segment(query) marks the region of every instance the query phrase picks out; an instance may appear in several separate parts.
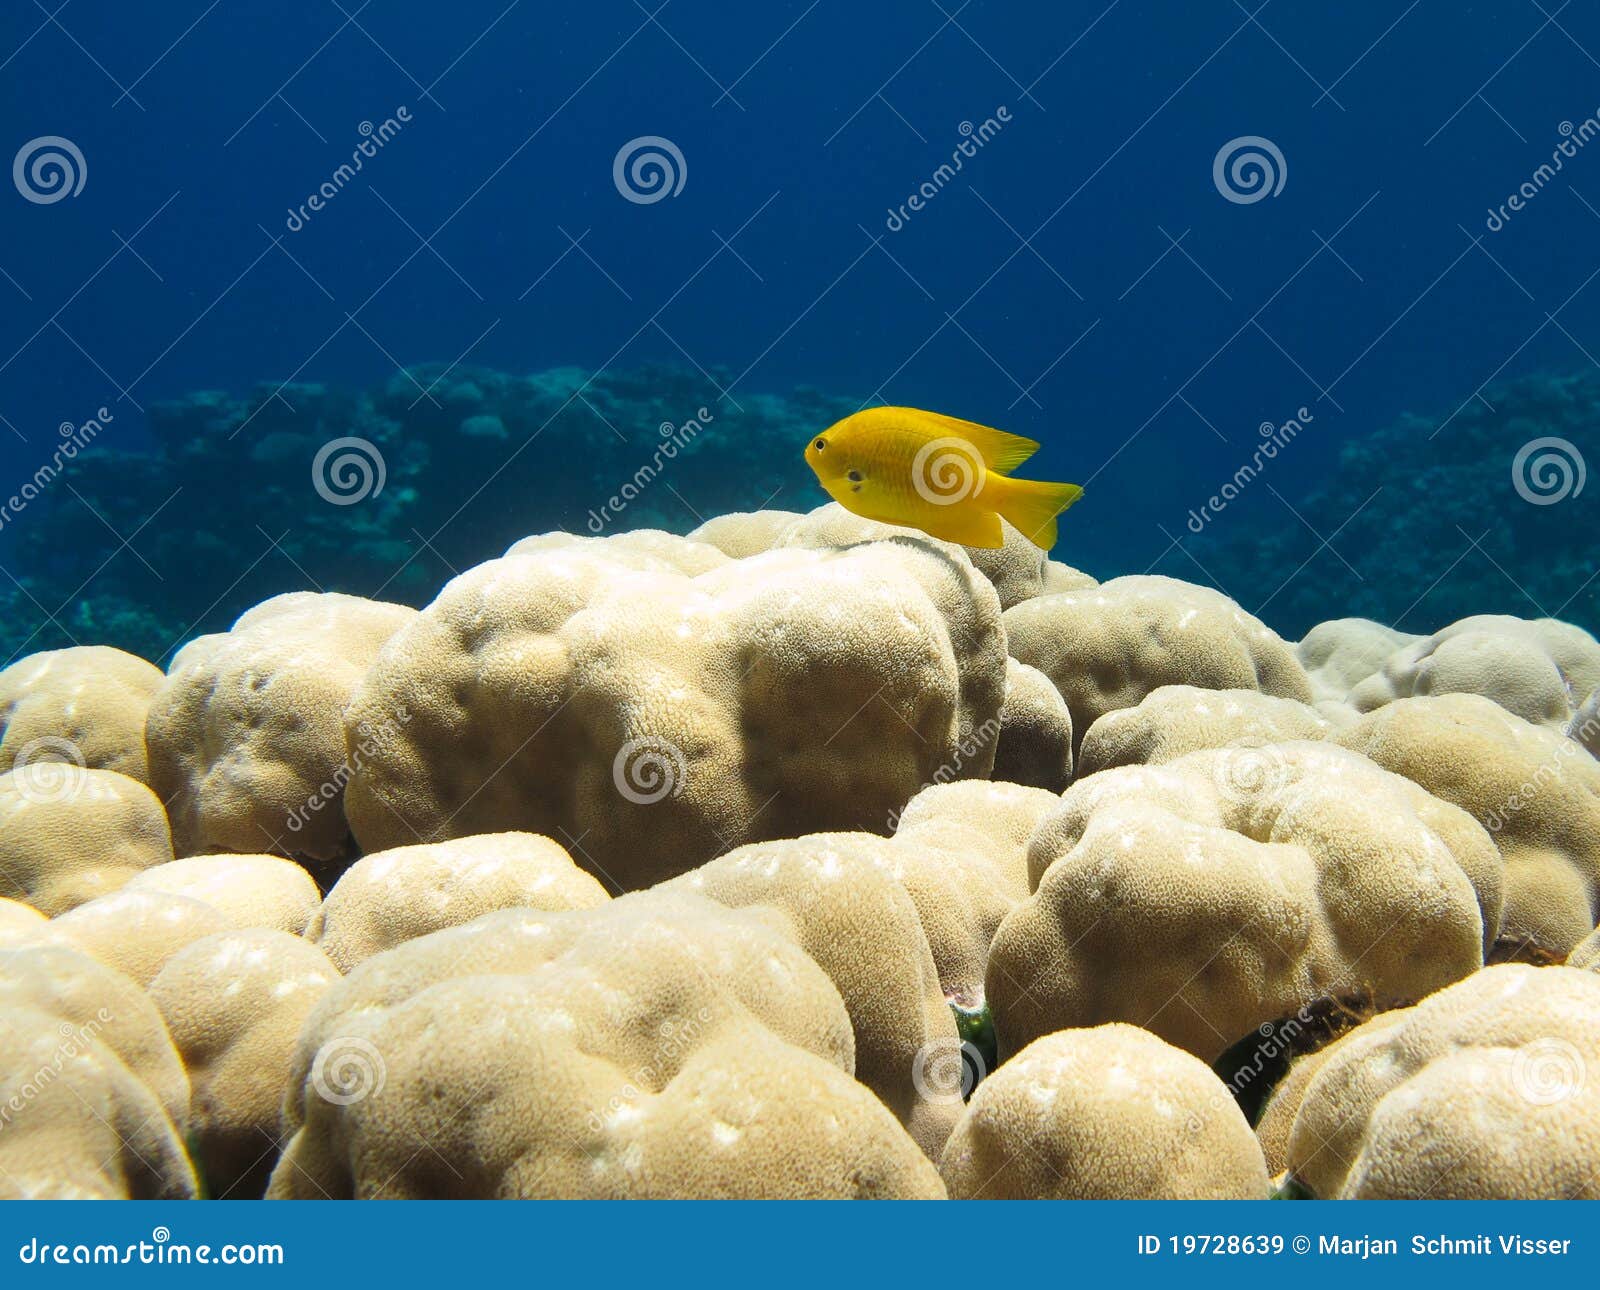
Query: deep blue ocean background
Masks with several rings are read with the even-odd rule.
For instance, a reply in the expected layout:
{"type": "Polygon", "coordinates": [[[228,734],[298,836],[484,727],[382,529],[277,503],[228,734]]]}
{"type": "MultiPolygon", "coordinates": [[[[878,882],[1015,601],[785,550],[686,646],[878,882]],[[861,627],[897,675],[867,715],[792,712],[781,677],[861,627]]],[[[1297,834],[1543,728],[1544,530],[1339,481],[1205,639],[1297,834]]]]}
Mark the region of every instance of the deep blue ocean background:
{"type": "MultiPolygon", "coordinates": [[[[1600,104],[1600,9],[1566,0],[1386,3],[914,0],[759,4],[367,0],[177,0],[138,6],[101,0],[19,0],[0,11],[0,104],[7,157],[39,135],[70,138],[86,160],[83,192],[43,205],[0,185],[0,495],[14,490],[56,446],[59,424],[114,413],[92,451],[147,451],[146,408],[199,390],[246,391],[264,381],[379,387],[413,364],[454,362],[524,374],[569,365],[594,373],[676,363],[709,407],[809,386],[842,400],[926,406],[1031,435],[1046,445],[1023,474],[1087,484],[1054,555],[1103,577],[1154,570],[1221,585],[1287,633],[1305,629],[1239,551],[1293,534],[1309,562],[1280,572],[1311,586],[1330,618],[1399,559],[1472,584],[1467,607],[1594,621],[1594,588],[1576,567],[1529,596],[1543,537],[1492,547],[1518,501],[1506,451],[1480,495],[1452,498],[1476,527],[1436,549],[1339,551],[1340,514],[1302,509],[1352,444],[1413,413],[1442,471],[1485,449],[1456,437],[1451,418],[1519,375],[1592,373],[1600,333],[1600,141],[1578,154],[1497,232],[1485,221],[1600,104]],[[1314,417],[1293,447],[1207,527],[1237,551],[1211,559],[1185,523],[1275,425],[1304,408],[1314,417]],[[686,163],[682,192],[651,204],[625,200],[612,180],[617,150],[641,135],[671,139],[686,163]],[[1271,139],[1287,166],[1281,193],[1249,204],[1223,199],[1212,159],[1238,136],[1271,139]],[[405,109],[411,120],[298,232],[289,218],[376,125],[405,109]],[[1004,109],[1009,121],[897,231],[889,218],[978,126],[1004,109]]],[[[79,543],[93,576],[49,578],[17,543],[32,513],[0,531],[1,591],[27,586],[10,617],[68,618],[53,602],[138,576],[151,537],[179,538],[194,512],[194,485],[144,527],[72,489],[69,469],[38,509],[82,506],[59,543],[79,543]]],[[[425,540],[483,559],[499,554],[506,531],[535,532],[569,520],[513,498],[453,516],[447,533],[398,533],[397,564],[425,540]]],[[[680,472],[749,471],[747,507],[768,500],[773,474],[749,468],[750,452],[797,461],[805,431],[778,441],[684,459],[680,472]]],[[[593,489],[581,441],[553,435],[528,445],[520,461],[578,494],[593,489]]],[[[1380,450],[1358,471],[1399,498],[1417,465],[1380,450]]],[[[218,470],[213,491],[248,515],[256,480],[235,466],[218,470]]],[[[804,510],[825,498],[801,477],[769,504],[804,510]]],[[[306,585],[291,564],[272,557],[261,592],[306,585]]],[[[1553,506],[1534,516],[1550,535],[1590,515],[1553,506]]],[[[263,544],[241,520],[239,570],[261,559],[263,544]]],[[[1441,625],[1424,603],[1407,609],[1412,629],[1441,625]]],[[[274,526],[291,532],[303,514],[275,502],[274,526]]],[[[197,627],[223,625],[241,606],[222,602],[197,627]]],[[[437,488],[470,496],[440,465],[437,488]]]]}

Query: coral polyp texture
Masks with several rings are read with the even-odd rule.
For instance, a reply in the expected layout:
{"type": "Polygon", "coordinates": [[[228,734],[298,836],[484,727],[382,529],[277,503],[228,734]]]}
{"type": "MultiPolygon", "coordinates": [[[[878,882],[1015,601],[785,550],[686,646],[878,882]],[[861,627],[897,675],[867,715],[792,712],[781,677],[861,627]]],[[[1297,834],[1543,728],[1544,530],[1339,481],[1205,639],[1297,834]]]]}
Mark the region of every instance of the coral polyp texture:
{"type": "Polygon", "coordinates": [[[403,703],[391,707],[370,727],[358,721],[347,731],[342,715],[352,693],[384,642],[417,616],[407,607],[337,594],[295,593],[274,598],[243,614],[228,633],[193,640],[175,656],[165,681],[152,697],[146,723],[151,782],[166,804],[178,853],[286,851],[331,868],[352,849],[341,802],[353,761],[367,742],[386,742],[408,718],[403,703]]]}
{"type": "Polygon", "coordinates": [[[1600,922],[1600,764],[1582,746],[1557,730],[1531,724],[1477,694],[1449,694],[1389,702],[1338,734],[1338,741],[1471,813],[1488,831],[1505,860],[1505,905],[1499,937],[1508,952],[1530,950],[1561,959],[1600,922]]]}
{"type": "Polygon", "coordinates": [[[600,882],[575,866],[567,851],[545,836],[504,832],[370,853],[346,870],[304,928],[306,938],[320,947],[341,972],[347,972],[364,959],[418,936],[471,921],[474,917],[502,908],[529,908],[553,911],[594,907],[610,898],[600,882]]]}
{"type": "Polygon", "coordinates": [[[1480,968],[1500,917],[1502,862],[1486,832],[1464,812],[1354,754],[1316,741],[1194,752],[1164,765],[1113,768],[1079,780],[1029,840],[1030,895],[1004,920],[991,947],[986,982],[1003,1058],[1054,1030],[1125,1020],[1209,1061],[1253,1030],[1328,999],[1371,992],[1390,1005],[1414,1001],[1480,968]]]}
{"type": "Polygon", "coordinates": [[[191,942],[168,961],[149,985],[149,993],[187,1070],[191,1086],[189,1140],[192,1157],[213,1196],[259,1197],[279,1156],[279,1121],[288,1086],[288,1072],[300,1027],[318,999],[341,977],[338,970],[318,948],[287,932],[259,928],[215,933],[191,942]]]}
{"type": "Polygon", "coordinates": [[[736,911],[688,893],[634,894],[593,910],[551,914],[509,910],[415,940],[370,959],[322,996],[301,1032],[286,1116],[293,1135],[268,1187],[270,1196],[643,1197],[756,1197],[775,1190],[802,1197],[940,1197],[944,1190],[933,1165],[879,1099],[852,1078],[856,1049],[850,1019],[830,978],[760,910],[736,911]],[[419,1133],[435,1150],[416,1152],[419,1133]]]}
{"type": "Polygon", "coordinates": [[[114,892],[143,870],[173,860],[173,850],[166,816],[156,795],[140,781],[110,770],[82,769],[72,762],[36,761],[0,776],[0,896],[23,901],[52,917],[100,896],[114,892]]]}
{"type": "Polygon", "coordinates": [[[1292,740],[1324,739],[1333,725],[1308,705],[1293,699],[1275,698],[1253,690],[1214,690],[1171,684],[1152,691],[1134,707],[1111,710],[1098,719],[1084,736],[1079,761],[1080,776],[1116,766],[1169,762],[1192,751],[1214,748],[1248,749],[1255,746],[1292,740]]]}
{"type": "Polygon", "coordinates": [[[1398,698],[1459,693],[1482,695],[1529,722],[1563,730],[1571,724],[1575,709],[1600,685],[1600,642],[1580,628],[1551,619],[1527,620],[1502,615],[1465,618],[1429,636],[1399,645],[1372,674],[1350,688],[1348,699],[1359,711],[1371,711],[1398,698]]]}
{"type": "MultiPolygon", "coordinates": [[[[1325,618],[1292,642],[1216,590],[1156,575],[1095,579],[1007,530],[1002,547],[974,550],[827,507],[757,511],[731,479],[681,497],[640,484],[560,532],[499,531],[455,571],[420,553],[396,581],[321,578],[344,541],[350,571],[408,560],[387,525],[439,518],[412,492],[423,473],[509,435],[575,434],[588,415],[554,413],[582,376],[501,379],[429,369],[444,408],[305,390],[295,407],[195,399],[154,419],[224,438],[254,416],[240,449],[272,495],[334,429],[368,431],[390,460],[371,529],[312,523],[293,554],[309,574],[206,621],[199,605],[142,659],[119,633],[18,658],[0,674],[0,1195],[122,1198],[639,1197],[1196,1198],[1590,1195],[1600,1163],[1591,1065],[1600,1042],[1600,644],[1556,619],[1474,615],[1411,634],[1362,617],[1325,618]]],[[[817,395],[710,418],[684,453],[714,441],[749,484],[765,459],[752,430],[844,415],[817,395]]],[[[670,417],[641,381],[614,378],[584,392],[606,421],[670,417]]],[[[171,468],[199,469],[173,439],[171,468]]]]}
{"type": "Polygon", "coordinates": [[[1067,702],[1075,739],[1081,742],[1092,725],[1106,713],[1135,706],[1152,691],[1166,685],[1186,684],[1207,689],[1252,689],[1271,696],[1310,702],[1311,685],[1292,648],[1270,629],[1220,592],[1160,576],[1125,576],[1089,588],[1046,593],[1011,606],[1004,615],[1011,655],[1047,675],[1067,702]]]}
{"type": "Polygon", "coordinates": [[[148,782],[144,730],[149,701],[163,680],[159,667],[124,651],[102,646],[80,646],[32,654],[0,672],[0,773],[52,756],[77,762],[81,766],[118,772],[148,782]]]}
{"type": "Polygon", "coordinates": [[[0,1030],[0,1107],[6,1108],[5,1131],[0,1134],[0,1199],[185,1199],[197,1194],[197,1178],[183,1143],[190,1107],[190,1080],[154,1004],[136,982],[89,957],[60,946],[41,945],[0,951],[0,1006],[6,1023],[0,1030]]]}
{"type": "Polygon", "coordinates": [[[945,767],[959,777],[985,777],[992,766],[1005,685],[1005,641],[996,591],[963,555],[910,537],[837,548],[773,550],[690,576],[662,566],[660,558],[624,541],[547,547],[489,562],[461,575],[381,650],[344,710],[348,732],[408,715],[395,734],[352,767],[343,809],[366,851],[481,832],[527,830],[570,841],[579,862],[622,890],[634,890],[694,867],[744,842],[831,828],[881,829],[884,818],[945,767]]]}
{"type": "Polygon", "coordinates": [[[1133,1025],[1110,1024],[1088,1029],[1060,1031],[1033,1041],[978,1088],[945,1148],[939,1167],[953,1199],[1262,1199],[1270,1186],[1262,1149],[1227,1087],[1203,1062],[1133,1025]]]}
{"type": "Polygon", "coordinates": [[[1503,965],[1488,968],[1400,1013],[1382,1016],[1351,1032],[1330,1050],[1300,1089],[1286,1145],[1289,1174],[1315,1196],[1382,1199],[1521,1198],[1594,1199],[1600,1192],[1595,1163],[1600,1147],[1600,1091],[1587,1068],[1600,1048],[1600,977],[1570,968],[1503,965]]]}

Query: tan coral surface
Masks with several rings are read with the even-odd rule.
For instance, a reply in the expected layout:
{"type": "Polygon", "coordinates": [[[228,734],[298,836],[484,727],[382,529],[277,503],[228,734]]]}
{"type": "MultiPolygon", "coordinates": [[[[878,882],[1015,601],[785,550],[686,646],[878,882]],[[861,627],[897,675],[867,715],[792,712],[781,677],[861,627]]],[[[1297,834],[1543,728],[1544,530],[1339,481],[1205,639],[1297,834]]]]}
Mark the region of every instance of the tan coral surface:
{"type": "Polygon", "coordinates": [[[1036,1039],[979,1086],[944,1150],[940,1168],[952,1199],[1263,1199],[1270,1187],[1262,1150],[1228,1089],[1204,1063],[1133,1025],[1111,1024],[1088,1029],[1062,1031],[1036,1039]]]}
{"type": "Polygon", "coordinates": [[[990,949],[987,985],[1003,1059],[1050,1031],[1120,1020],[1137,1024],[1209,1061],[1252,1030],[1323,999],[1370,993],[1391,1004],[1413,1001],[1476,970],[1483,961],[1486,931],[1498,923],[1501,873],[1498,854],[1486,834],[1463,812],[1344,749],[1318,742],[1291,742],[1255,748],[1199,751],[1162,765],[1114,768],[1078,781],[1035,831],[1028,850],[1032,895],[1007,916],[990,949]]]}

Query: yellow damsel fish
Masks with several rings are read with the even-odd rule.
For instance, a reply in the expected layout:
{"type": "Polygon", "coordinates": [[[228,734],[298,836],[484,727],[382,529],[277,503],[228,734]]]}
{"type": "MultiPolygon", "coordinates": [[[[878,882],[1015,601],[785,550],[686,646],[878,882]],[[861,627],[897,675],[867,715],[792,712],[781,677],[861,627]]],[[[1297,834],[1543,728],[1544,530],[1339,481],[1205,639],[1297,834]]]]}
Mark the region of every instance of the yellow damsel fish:
{"type": "Polygon", "coordinates": [[[911,408],[886,406],[863,410],[840,421],[810,441],[804,456],[826,491],[845,508],[865,518],[917,528],[934,537],[972,547],[997,548],[1003,545],[1002,517],[1036,545],[1048,551],[1057,539],[1057,516],[1084,493],[1079,485],[1012,479],[1007,476],[1041,446],[1036,441],[960,419],[911,408]]]}

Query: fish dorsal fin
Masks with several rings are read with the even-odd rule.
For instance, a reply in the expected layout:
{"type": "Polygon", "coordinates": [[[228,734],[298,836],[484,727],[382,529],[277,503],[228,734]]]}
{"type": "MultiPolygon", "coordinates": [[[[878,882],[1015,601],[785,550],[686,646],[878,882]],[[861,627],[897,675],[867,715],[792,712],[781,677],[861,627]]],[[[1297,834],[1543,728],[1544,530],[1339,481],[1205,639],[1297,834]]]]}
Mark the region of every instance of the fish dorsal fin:
{"type": "Polygon", "coordinates": [[[943,432],[966,440],[976,448],[988,469],[999,475],[1007,475],[1034,454],[1041,445],[1036,441],[980,424],[941,414],[913,409],[918,415],[937,425],[943,432]]]}

